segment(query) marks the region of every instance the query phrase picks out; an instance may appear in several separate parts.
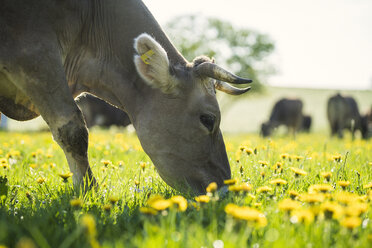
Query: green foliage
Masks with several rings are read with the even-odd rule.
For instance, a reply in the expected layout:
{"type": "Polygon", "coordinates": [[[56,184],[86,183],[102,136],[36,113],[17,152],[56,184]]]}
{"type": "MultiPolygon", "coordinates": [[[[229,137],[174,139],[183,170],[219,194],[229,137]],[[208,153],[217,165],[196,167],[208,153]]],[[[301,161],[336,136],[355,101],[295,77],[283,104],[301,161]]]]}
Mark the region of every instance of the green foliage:
{"type": "MultiPolygon", "coordinates": [[[[59,174],[69,171],[63,152],[52,140],[50,133],[10,133],[0,132],[0,186],[3,199],[0,203],[0,246],[13,247],[33,247],[86,247],[223,247],[268,247],[370,247],[372,240],[372,226],[370,220],[372,216],[372,193],[368,193],[372,180],[372,143],[364,140],[351,140],[350,136],[343,140],[331,139],[322,134],[300,134],[294,139],[278,136],[267,140],[254,135],[241,135],[225,137],[233,178],[253,185],[249,193],[231,193],[218,200],[212,197],[209,203],[197,204],[192,197],[188,197],[188,209],[183,213],[172,208],[153,215],[146,215],[140,212],[140,207],[147,206],[148,197],[160,195],[167,199],[177,194],[160,179],[153,165],[140,147],[135,134],[123,134],[110,131],[90,132],[89,160],[100,187],[85,194],[74,191],[70,177],[65,183],[59,174]],[[314,183],[332,185],[332,192],[324,194],[330,202],[337,193],[348,192],[368,209],[358,217],[364,222],[354,228],[348,228],[342,225],[345,215],[329,220],[321,213],[310,223],[302,223],[277,207],[280,202],[289,197],[290,189],[304,195],[314,183]],[[253,226],[248,222],[232,218],[225,211],[226,205],[231,203],[256,209],[267,219],[267,225],[262,227],[253,226]],[[300,168],[307,172],[305,176],[296,177],[290,167],[300,168]],[[270,181],[279,177],[289,183],[281,186],[273,186],[270,181]],[[267,193],[259,193],[260,186],[271,186],[273,190],[267,193]],[[338,184],[338,180],[348,180],[351,184],[344,189],[338,184]],[[280,173],[274,166],[278,162],[283,163],[280,173]],[[322,172],[332,172],[328,179],[322,176],[322,172]],[[81,201],[71,202],[74,198],[81,201]],[[38,179],[45,178],[44,182],[38,179]]],[[[321,207],[321,203],[312,204],[296,199],[303,209],[321,207]]]]}
{"type": "Polygon", "coordinates": [[[274,50],[274,45],[272,40],[266,35],[253,30],[237,27],[230,23],[216,18],[205,18],[201,16],[179,16],[168,22],[165,28],[175,45],[179,50],[189,61],[193,60],[196,56],[205,55],[216,58],[216,63],[231,70],[238,75],[244,77],[251,78],[254,82],[251,90],[257,92],[261,91],[265,76],[273,72],[273,69],[265,62],[265,58],[274,50]]]}

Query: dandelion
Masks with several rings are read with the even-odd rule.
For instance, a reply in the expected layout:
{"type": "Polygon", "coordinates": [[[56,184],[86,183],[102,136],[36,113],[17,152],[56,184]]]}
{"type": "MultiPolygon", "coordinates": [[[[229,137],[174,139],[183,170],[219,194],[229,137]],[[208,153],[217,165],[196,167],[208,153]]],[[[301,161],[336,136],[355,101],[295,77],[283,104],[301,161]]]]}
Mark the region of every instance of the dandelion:
{"type": "Polygon", "coordinates": [[[300,194],[296,191],[292,190],[288,190],[290,191],[288,192],[291,199],[293,199],[297,198],[300,194]]]}
{"type": "Polygon", "coordinates": [[[267,220],[264,214],[257,210],[252,208],[246,207],[240,207],[234,204],[231,204],[231,203],[226,205],[225,210],[226,213],[237,219],[244,220],[251,224],[253,224],[259,227],[263,227],[267,225],[267,220]]]}
{"type": "Polygon", "coordinates": [[[87,237],[92,248],[96,248],[101,247],[96,239],[97,232],[96,228],[96,224],[95,220],[93,216],[89,214],[85,214],[81,219],[80,223],[81,225],[85,230],[87,235],[87,237]]]}
{"type": "Polygon", "coordinates": [[[291,212],[291,216],[290,221],[295,224],[296,223],[300,223],[309,224],[313,222],[314,220],[314,216],[313,212],[307,209],[299,209],[291,212]]]}
{"type": "Polygon", "coordinates": [[[264,186],[257,188],[257,193],[266,193],[273,190],[272,189],[272,188],[268,186],[264,186]]]}
{"type": "Polygon", "coordinates": [[[369,183],[364,185],[363,184],[363,189],[371,189],[372,187],[372,182],[369,183]]]}
{"type": "Polygon", "coordinates": [[[208,203],[210,201],[210,197],[206,195],[200,195],[196,197],[195,196],[195,200],[200,203],[208,203]]]}
{"type": "Polygon", "coordinates": [[[83,203],[83,200],[82,200],[78,198],[76,199],[74,199],[70,200],[70,205],[73,207],[78,208],[82,207],[83,203]]]}
{"type": "Polygon", "coordinates": [[[1,167],[6,170],[7,169],[11,168],[10,167],[10,165],[6,163],[0,163],[0,167],[1,167]]]}
{"type": "Polygon", "coordinates": [[[119,201],[119,197],[115,196],[110,196],[108,199],[111,204],[113,205],[117,202],[119,201]]]}
{"type": "Polygon", "coordinates": [[[226,179],[228,180],[224,180],[224,184],[229,185],[233,185],[237,183],[237,179],[226,179]]]}
{"type": "Polygon", "coordinates": [[[334,190],[334,189],[331,185],[327,184],[314,184],[316,185],[311,185],[308,190],[309,193],[320,193],[318,192],[324,193],[329,192],[334,190]]]}
{"type": "Polygon", "coordinates": [[[123,167],[124,166],[124,162],[122,161],[118,161],[117,163],[118,167],[123,167]]]}
{"type": "Polygon", "coordinates": [[[44,177],[40,177],[36,179],[36,182],[39,184],[43,184],[46,180],[44,177]]]}
{"type": "Polygon", "coordinates": [[[7,164],[8,162],[9,161],[5,158],[0,158],[0,164],[7,164]]]}
{"type": "Polygon", "coordinates": [[[146,163],[145,162],[142,162],[141,161],[140,166],[142,170],[143,171],[144,171],[146,167],[146,163]]]}
{"type": "Polygon", "coordinates": [[[102,209],[107,212],[110,212],[112,208],[112,205],[110,204],[107,204],[103,205],[102,209]]]}
{"type": "Polygon", "coordinates": [[[281,160],[282,159],[286,159],[290,158],[290,155],[288,153],[284,153],[280,155],[281,160]]]}
{"type": "Polygon", "coordinates": [[[332,175],[332,172],[321,172],[321,176],[327,180],[329,182],[332,175]]]}
{"type": "Polygon", "coordinates": [[[141,213],[149,215],[155,215],[159,212],[158,211],[152,208],[148,207],[141,207],[139,210],[141,213]]]}
{"type": "Polygon", "coordinates": [[[217,183],[216,182],[212,182],[207,186],[206,191],[207,192],[212,193],[216,191],[218,187],[217,183]]]}
{"type": "Polygon", "coordinates": [[[163,197],[159,196],[152,196],[147,202],[148,205],[152,208],[158,211],[160,211],[164,210],[168,208],[172,205],[172,202],[169,200],[165,200],[163,197]]]}
{"type": "Polygon", "coordinates": [[[177,209],[182,212],[184,212],[187,208],[187,200],[182,196],[172,196],[170,200],[173,204],[177,205],[177,209]]]}
{"type": "Polygon", "coordinates": [[[277,162],[273,165],[272,169],[273,169],[275,173],[281,173],[283,169],[283,163],[281,162],[277,162]]]}
{"type": "Polygon", "coordinates": [[[290,212],[296,209],[299,209],[301,205],[300,204],[300,203],[291,199],[285,199],[278,203],[278,205],[279,209],[283,211],[290,212]]]}
{"type": "Polygon", "coordinates": [[[336,219],[340,217],[343,213],[343,208],[338,204],[334,202],[325,202],[321,204],[320,207],[323,212],[326,219],[330,219],[334,218],[336,219]]]}
{"type": "Polygon", "coordinates": [[[260,174],[260,175],[263,179],[265,176],[265,171],[261,171],[260,174]]]}
{"type": "Polygon", "coordinates": [[[254,150],[251,148],[245,148],[245,150],[244,150],[248,156],[249,155],[250,155],[254,153],[254,150]]]}
{"type": "Polygon", "coordinates": [[[232,192],[247,192],[251,190],[252,190],[252,185],[247,183],[243,183],[238,185],[233,185],[229,186],[228,190],[232,192]]]}
{"type": "Polygon", "coordinates": [[[337,155],[334,155],[330,158],[336,162],[340,162],[341,160],[341,155],[339,154],[335,154],[337,155]]]}
{"type": "Polygon", "coordinates": [[[268,162],[266,161],[261,161],[261,160],[257,162],[263,167],[267,166],[268,164],[268,162]]]}
{"type": "Polygon", "coordinates": [[[61,173],[57,174],[64,180],[62,181],[66,183],[68,179],[69,178],[74,175],[73,174],[72,172],[68,172],[66,173],[61,173]]]}
{"type": "Polygon", "coordinates": [[[31,163],[33,164],[29,164],[29,167],[33,169],[35,169],[39,166],[37,164],[31,163]]]}
{"type": "Polygon", "coordinates": [[[113,163],[109,160],[101,160],[101,164],[102,162],[104,166],[107,167],[109,167],[107,166],[113,163]]]}
{"type": "Polygon", "coordinates": [[[354,228],[358,227],[362,224],[362,220],[358,217],[347,217],[343,219],[340,223],[340,225],[341,225],[349,229],[350,230],[354,229],[354,228]]]}
{"type": "Polygon", "coordinates": [[[325,198],[326,197],[322,194],[319,194],[309,193],[307,194],[301,194],[300,196],[300,200],[304,202],[310,203],[314,204],[313,203],[323,202],[325,198]]]}
{"type": "Polygon", "coordinates": [[[304,176],[307,175],[307,172],[299,168],[294,167],[290,167],[290,170],[294,172],[296,177],[300,176],[304,176]]]}
{"type": "Polygon", "coordinates": [[[136,180],[134,182],[137,187],[140,183],[140,181],[136,180]]]}
{"type": "Polygon", "coordinates": [[[368,210],[368,204],[364,203],[362,203],[354,202],[346,207],[345,211],[345,215],[350,216],[354,216],[358,217],[362,215],[362,214],[367,212],[368,210]]]}
{"type": "Polygon", "coordinates": [[[354,202],[358,201],[358,195],[348,192],[338,192],[334,194],[334,199],[340,203],[347,205],[348,205],[354,202]]]}
{"type": "Polygon", "coordinates": [[[339,181],[337,182],[339,186],[341,186],[343,190],[345,190],[347,186],[348,187],[350,185],[350,181],[339,181]]]}
{"type": "Polygon", "coordinates": [[[279,186],[287,184],[287,181],[283,179],[277,178],[278,179],[274,179],[269,182],[271,184],[277,186],[279,186]]]}

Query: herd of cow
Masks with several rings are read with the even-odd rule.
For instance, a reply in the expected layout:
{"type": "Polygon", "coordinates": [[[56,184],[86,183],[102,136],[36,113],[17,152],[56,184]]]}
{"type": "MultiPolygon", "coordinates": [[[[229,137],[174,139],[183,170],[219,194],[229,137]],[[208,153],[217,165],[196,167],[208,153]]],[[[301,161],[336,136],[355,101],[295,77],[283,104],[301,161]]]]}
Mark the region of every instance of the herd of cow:
{"type": "MultiPolygon", "coordinates": [[[[343,138],[343,133],[344,129],[351,131],[353,139],[356,131],[360,132],[361,136],[365,139],[372,135],[372,109],[364,115],[361,115],[355,99],[349,96],[344,96],[338,93],[328,99],[327,106],[327,116],[332,136],[337,135],[339,138],[343,138]]],[[[303,104],[302,100],[298,99],[282,98],[276,102],[271,112],[269,120],[261,124],[260,134],[264,137],[268,137],[280,126],[284,126],[288,129],[288,133],[295,135],[298,132],[309,132],[312,124],[312,116],[303,113],[303,104]]],[[[87,94],[80,97],[77,102],[83,113],[88,127],[96,126],[107,127],[114,125],[125,127],[131,123],[128,115],[124,112],[91,95],[87,94]]]]}
{"type": "MultiPolygon", "coordinates": [[[[358,106],[354,98],[337,93],[337,94],[329,98],[327,104],[327,116],[331,132],[331,136],[338,135],[339,138],[343,138],[343,133],[344,129],[351,130],[352,138],[354,139],[356,131],[360,131],[362,138],[366,139],[371,136],[372,128],[372,108],[367,114],[363,115],[360,114],[358,106]]],[[[310,116],[303,114],[303,102],[299,99],[293,99],[283,98],[274,104],[269,120],[261,125],[261,135],[265,137],[271,135],[272,131],[279,126],[283,125],[287,127],[289,132],[295,133],[301,131],[309,132],[311,125],[312,119],[310,116]]]]}

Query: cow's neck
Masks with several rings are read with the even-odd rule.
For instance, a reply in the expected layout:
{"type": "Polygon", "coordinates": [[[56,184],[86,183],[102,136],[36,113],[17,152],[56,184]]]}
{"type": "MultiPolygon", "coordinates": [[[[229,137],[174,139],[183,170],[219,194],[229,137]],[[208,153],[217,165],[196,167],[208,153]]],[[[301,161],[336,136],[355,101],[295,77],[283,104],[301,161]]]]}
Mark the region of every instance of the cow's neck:
{"type": "Polygon", "coordinates": [[[147,33],[153,36],[163,47],[167,52],[171,64],[176,65],[185,65],[187,62],[171,43],[155,19],[141,1],[135,0],[131,0],[121,1],[117,0],[115,5],[106,1],[91,1],[87,11],[82,14],[84,20],[80,23],[81,31],[77,34],[78,40],[73,42],[68,48],[65,54],[65,63],[66,73],[74,95],[83,91],[87,91],[123,109],[134,119],[139,102],[143,102],[143,98],[151,97],[153,89],[149,88],[138,75],[134,66],[133,59],[135,53],[133,45],[136,37],[142,33],[147,33]]]}

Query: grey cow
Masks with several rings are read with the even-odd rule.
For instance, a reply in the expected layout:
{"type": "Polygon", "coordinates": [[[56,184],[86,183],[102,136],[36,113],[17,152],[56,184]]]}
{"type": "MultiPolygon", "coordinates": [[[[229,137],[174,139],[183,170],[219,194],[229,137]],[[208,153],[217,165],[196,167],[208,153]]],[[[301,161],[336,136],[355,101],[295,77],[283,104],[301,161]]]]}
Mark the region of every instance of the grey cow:
{"type": "Polygon", "coordinates": [[[328,99],[327,106],[327,115],[331,130],[331,134],[332,136],[337,134],[339,138],[343,138],[343,130],[346,129],[350,130],[352,133],[352,137],[354,140],[355,132],[358,129],[361,133],[363,138],[368,138],[368,117],[360,114],[358,106],[354,98],[347,96],[343,96],[338,93],[328,99]]]}
{"type": "Polygon", "coordinates": [[[301,128],[303,121],[303,113],[302,115],[303,104],[301,100],[295,99],[284,98],[277,101],[274,106],[271,113],[268,121],[264,122],[261,126],[261,135],[265,137],[270,136],[275,128],[279,127],[281,124],[287,127],[289,132],[290,131],[294,134],[301,128]]]}
{"type": "Polygon", "coordinates": [[[73,99],[83,92],[88,92],[101,98],[128,113],[144,150],[150,157],[164,181],[174,188],[183,191],[191,191],[197,194],[205,192],[205,187],[214,180],[221,187],[223,180],[232,177],[222,135],[219,128],[221,116],[215,93],[216,89],[232,94],[242,94],[250,88],[238,89],[227,83],[244,84],[252,81],[240,78],[215,65],[209,58],[199,57],[190,64],[174,47],[145,5],[140,0],[68,0],[64,1],[50,0],[2,0],[0,6],[0,111],[9,117],[18,120],[28,120],[41,115],[47,123],[55,140],[63,150],[73,175],[74,185],[84,187],[95,183],[87,158],[88,132],[82,114],[73,99]]]}

